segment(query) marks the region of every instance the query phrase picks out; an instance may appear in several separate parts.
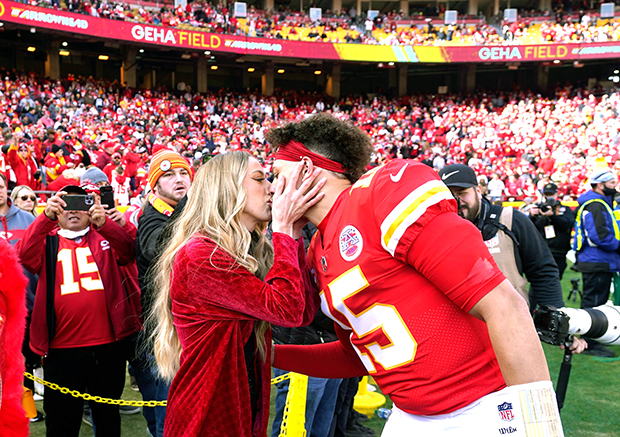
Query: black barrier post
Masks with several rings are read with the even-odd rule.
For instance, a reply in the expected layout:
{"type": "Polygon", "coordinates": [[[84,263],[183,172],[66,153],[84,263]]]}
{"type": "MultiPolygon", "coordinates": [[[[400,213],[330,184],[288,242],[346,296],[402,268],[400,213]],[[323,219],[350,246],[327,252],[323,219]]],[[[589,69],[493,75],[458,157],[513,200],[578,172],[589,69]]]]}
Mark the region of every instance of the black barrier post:
{"type": "Polygon", "coordinates": [[[556,393],[558,408],[561,412],[564,402],[565,398],[572,365],[572,351],[568,348],[572,343],[572,335],[570,338],[571,342],[566,344],[565,343],[565,348],[563,360],[561,365],[556,388],[556,393]]]}

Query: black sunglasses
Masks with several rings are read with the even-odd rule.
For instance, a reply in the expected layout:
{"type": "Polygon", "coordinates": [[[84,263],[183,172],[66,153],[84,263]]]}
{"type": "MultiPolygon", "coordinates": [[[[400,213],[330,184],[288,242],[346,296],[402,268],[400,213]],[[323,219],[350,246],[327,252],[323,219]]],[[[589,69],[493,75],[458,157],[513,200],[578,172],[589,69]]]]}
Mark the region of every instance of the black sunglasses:
{"type": "Polygon", "coordinates": [[[23,201],[31,200],[32,202],[36,201],[36,196],[32,195],[33,196],[23,195],[19,198],[23,201]]]}

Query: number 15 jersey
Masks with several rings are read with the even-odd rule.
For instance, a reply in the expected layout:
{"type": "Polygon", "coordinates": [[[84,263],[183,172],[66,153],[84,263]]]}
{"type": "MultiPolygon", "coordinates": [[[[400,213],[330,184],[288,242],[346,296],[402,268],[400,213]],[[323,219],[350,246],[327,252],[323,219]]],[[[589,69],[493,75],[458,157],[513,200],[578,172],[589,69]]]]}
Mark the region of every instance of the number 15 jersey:
{"type": "Polygon", "coordinates": [[[477,302],[505,279],[489,254],[477,229],[456,214],[456,203],[450,192],[432,169],[418,162],[395,160],[367,173],[349,189],[342,193],[322,223],[312,242],[309,255],[313,275],[321,291],[322,311],[335,321],[340,340],[345,349],[353,348],[359,359],[381,388],[400,409],[417,415],[432,415],[449,413],[505,386],[489,337],[486,324],[467,313],[477,302]]]}

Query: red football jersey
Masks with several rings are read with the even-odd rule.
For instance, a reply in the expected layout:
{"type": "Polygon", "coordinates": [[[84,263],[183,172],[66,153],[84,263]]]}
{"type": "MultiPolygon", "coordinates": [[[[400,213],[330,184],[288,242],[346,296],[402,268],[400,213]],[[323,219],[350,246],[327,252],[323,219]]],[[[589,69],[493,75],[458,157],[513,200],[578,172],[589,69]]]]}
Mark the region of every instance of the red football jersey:
{"type": "Polygon", "coordinates": [[[486,324],[467,313],[480,299],[505,279],[491,258],[476,228],[456,214],[456,203],[450,192],[430,167],[411,161],[395,160],[382,167],[371,170],[348,190],[342,193],[322,223],[312,243],[309,255],[313,274],[321,292],[323,312],[335,321],[339,337],[346,347],[353,347],[365,367],[381,388],[399,408],[412,414],[433,415],[451,412],[505,386],[489,337],[486,324]],[[455,245],[464,245],[465,256],[455,255],[455,245]]]}
{"type": "Polygon", "coordinates": [[[105,294],[100,272],[89,248],[85,237],[70,239],[59,237],[54,306],[56,317],[56,333],[51,343],[50,348],[67,348],[92,346],[110,343],[115,341],[110,318],[108,312],[105,294]]]}

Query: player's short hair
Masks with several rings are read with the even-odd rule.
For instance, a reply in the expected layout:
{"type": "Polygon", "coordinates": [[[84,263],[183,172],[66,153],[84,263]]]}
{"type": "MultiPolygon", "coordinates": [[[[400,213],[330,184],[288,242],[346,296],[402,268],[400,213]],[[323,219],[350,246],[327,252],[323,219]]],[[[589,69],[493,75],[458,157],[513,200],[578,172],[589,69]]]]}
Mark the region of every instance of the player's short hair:
{"type": "Polygon", "coordinates": [[[327,113],[319,113],[299,122],[292,122],[278,128],[273,128],[266,132],[265,137],[275,151],[281,146],[292,140],[299,141],[309,150],[338,163],[342,164],[345,169],[343,176],[353,183],[357,181],[366,171],[373,148],[369,136],[351,123],[340,120],[327,113]]]}

